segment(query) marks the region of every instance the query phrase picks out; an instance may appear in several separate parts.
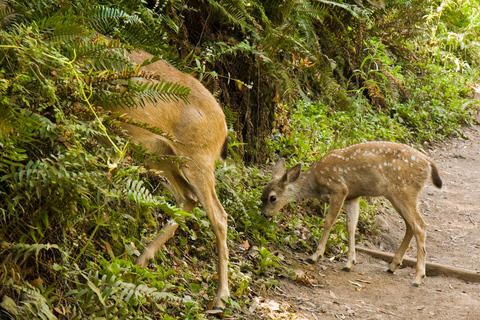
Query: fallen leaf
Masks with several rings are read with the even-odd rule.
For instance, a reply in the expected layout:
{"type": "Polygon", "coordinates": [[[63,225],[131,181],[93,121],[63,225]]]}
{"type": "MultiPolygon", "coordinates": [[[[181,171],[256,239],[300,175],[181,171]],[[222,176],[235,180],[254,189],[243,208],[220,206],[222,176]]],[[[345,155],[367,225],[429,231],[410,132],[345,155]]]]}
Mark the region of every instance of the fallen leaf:
{"type": "Polygon", "coordinates": [[[248,250],[250,248],[250,244],[249,244],[248,240],[244,240],[246,241],[242,244],[241,243],[241,247],[245,249],[246,250],[248,250]]]}
{"type": "Polygon", "coordinates": [[[105,247],[108,254],[110,254],[111,257],[114,257],[114,254],[112,249],[108,241],[105,242],[105,247]]]}
{"type": "Polygon", "coordinates": [[[54,310],[58,313],[62,315],[66,315],[65,314],[59,307],[55,307],[54,310]]]}
{"type": "Polygon", "coordinates": [[[43,281],[39,276],[38,278],[31,281],[30,282],[31,285],[39,289],[41,289],[43,286],[43,281]]]}
{"type": "Polygon", "coordinates": [[[264,307],[272,311],[276,311],[280,310],[280,304],[272,300],[271,300],[266,303],[263,304],[264,307]]]}
{"type": "Polygon", "coordinates": [[[257,308],[259,304],[259,298],[257,297],[256,296],[253,300],[253,302],[251,306],[249,307],[248,311],[252,313],[254,313],[257,308]]]}
{"type": "Polygon", "coordinates": [[[350,283],[359,287],[362,287],[362,285],[356,282],[355,282],[348,280],[349,282],[350,283]]]}

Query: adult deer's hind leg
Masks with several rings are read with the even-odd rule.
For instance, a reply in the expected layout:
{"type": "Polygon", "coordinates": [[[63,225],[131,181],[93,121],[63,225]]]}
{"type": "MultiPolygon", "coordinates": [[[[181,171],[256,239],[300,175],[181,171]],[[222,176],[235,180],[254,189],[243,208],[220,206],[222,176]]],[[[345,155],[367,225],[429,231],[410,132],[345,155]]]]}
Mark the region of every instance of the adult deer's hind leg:
{"type": "Polygon", "coordinates": [[[187,171],[186,173],[195,190],[199,200],[206,212],[210,221],[217,240],[218,260],[219,258],[218,267],[218,290],[213,302],[213,309],[224,309],[224,303],[222,298],[228,298],[230,294],[228,286],[228,261],[227,232],[227,220],[228,216],[221,204],[216,194],[215,187],[215,180],[213,170],[210,172],[204,172],[203,175],[192,175],[187,171]]]}

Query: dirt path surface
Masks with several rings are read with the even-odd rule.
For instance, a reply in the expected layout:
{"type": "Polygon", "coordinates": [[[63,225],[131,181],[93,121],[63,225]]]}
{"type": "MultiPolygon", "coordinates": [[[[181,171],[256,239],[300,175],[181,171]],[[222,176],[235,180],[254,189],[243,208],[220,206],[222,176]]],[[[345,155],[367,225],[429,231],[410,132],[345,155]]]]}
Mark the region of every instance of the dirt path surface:
{"type": "MultiPolygon", "coordinates": [[[[344,262],[321,260],[314,267],[304,263],[305,255],[291,252],[285,254],[285,263],[292,269],[297,271],[297,281],[286,278],[279,279],[283,286],[268,291],[265,298],[258,299],[250,308],[253,318],[276,319],[480,319],[480,283],[471,283],[446,276],[427,277],[420,287],[412,287],[408,285],[414,277],[415,270],[411,268],[400,269],[394,274],[387,273],[388,263],[371,257],[362,253],[357,253],[357,263],[350,273],[341,271],[344,262]],[[302,283],[299,279],[308,279],[302,283]]],[[[433,150],[427,151],[439,168],[444,186],[441,191],[432,186],[425,187],[420,206],[423,217],[428,224],[427,241],[427,261],[444,265],[480,272],[480,125],[461,130],[469,140],[459,139],[451,139],[436,146],[433,150]]],[[[378,236],[369,242],[356,245],[394,254],[404,235],[405,226],[401,217],[388,207],[377,219],[378,236]]],[[[405,256],[416,259],[415,241],[411,242],[412,249],[405,256]]]]}

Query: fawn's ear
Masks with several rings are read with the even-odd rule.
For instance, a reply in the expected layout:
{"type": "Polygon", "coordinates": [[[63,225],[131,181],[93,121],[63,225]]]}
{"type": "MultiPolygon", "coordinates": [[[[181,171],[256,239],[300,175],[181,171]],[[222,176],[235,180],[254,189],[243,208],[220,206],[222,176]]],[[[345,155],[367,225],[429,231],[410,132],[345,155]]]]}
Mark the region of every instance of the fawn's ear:
{"type": "Polygon", "coordinates": [[[298,178],[301,172],[301,164],[298,164],[292,168],[285,174],[285,178],[288,183],[292,183],[296,181],[298,178]]]}
{"type": "Polygon", "coordinates": [[[285,159],[284,158],[280,158],[272,170],[272,178],[270,179],[274,180],[279,179],[283,177],[286,171],[285,159]]]}

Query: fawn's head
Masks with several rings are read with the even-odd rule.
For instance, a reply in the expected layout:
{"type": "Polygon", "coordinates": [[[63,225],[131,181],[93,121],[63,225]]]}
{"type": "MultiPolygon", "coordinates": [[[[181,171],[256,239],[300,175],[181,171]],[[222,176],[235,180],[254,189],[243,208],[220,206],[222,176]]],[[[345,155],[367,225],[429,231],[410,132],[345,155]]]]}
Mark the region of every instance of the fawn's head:
{"type": "Polygon", "coordinates": [[[287,171],[285,165],[285,161],[282,157],[273,168],[271,180],[269,182],[265,187],[261,197],[262,203],[262,214],[267,217],[271,217],[281,209],[286,204],[295,198],[294,190],[290,189],[291,184],[297,180],[301,172],[301,164],[299,164],[287,171]]]}

